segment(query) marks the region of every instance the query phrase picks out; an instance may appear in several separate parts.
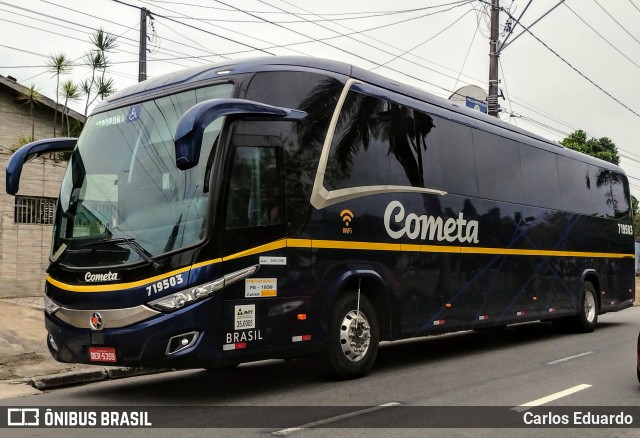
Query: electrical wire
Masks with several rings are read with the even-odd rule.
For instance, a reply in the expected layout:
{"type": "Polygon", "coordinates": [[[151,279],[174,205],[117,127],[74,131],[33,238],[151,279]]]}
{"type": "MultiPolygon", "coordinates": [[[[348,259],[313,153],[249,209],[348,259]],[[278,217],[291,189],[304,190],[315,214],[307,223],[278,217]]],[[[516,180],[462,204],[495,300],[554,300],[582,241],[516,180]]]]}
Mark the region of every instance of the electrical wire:
{"type": "Polygon", "coordinates": [[[456,93],[456,88],[459,81],[460,76],[462,73],[466,64],[467,59],[472,47],[476,36],[480,27],[480,20],[476,13],[477,23],[477,25],[475,29],[470,43],[466,53],[464,59],[453,87],[452,89],[452,93],[456,93]]]}
{"type": "Polygon", "coordinates": [[[611,47],[630,62],[635,66],[640,69],[640,65],[635,62],[620,50],[593,27],[568,5],[566,3],[562,4],[567,8],[587,26],[611,47]]]}
{"type": "MultiPolygon", "coordinates": [[[[452,23],[446,26],[434,35],[430,37],[424,41],[420,43],[398,55],[396,55],[391,59],[382,63],[378,63],[377,66],[370,69],[372,71],[378,68],[385,66],[399,58],[400,58],[422,46],[431,41],[444,32],[448,30],[456,24],[473,10],[469,10],[464,13],[452,23]]],[[[475,38],[475,31],[474,36],[475,38]]]]}
{"type": "Polygon", "coordinates": [[[614,17],[596,0],[592,0],[617,24],[621,29],[622,29],[633,39],[640,45],[640,41],[630,32],[614,17]]]}

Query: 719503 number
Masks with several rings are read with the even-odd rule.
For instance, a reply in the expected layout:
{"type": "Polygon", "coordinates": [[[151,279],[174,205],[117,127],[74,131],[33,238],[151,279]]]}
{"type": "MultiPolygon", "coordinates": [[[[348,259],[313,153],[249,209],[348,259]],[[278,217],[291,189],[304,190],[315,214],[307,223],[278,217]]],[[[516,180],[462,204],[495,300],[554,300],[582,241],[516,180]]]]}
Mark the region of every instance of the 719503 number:
{"type": "Polygon", "coordinates": [[[184,281],[181,273],[159,281],[158,281],[146,287],[149,297],[152,293],[155,294],[161,292],[170,288],[182,284],[184,281]]]}

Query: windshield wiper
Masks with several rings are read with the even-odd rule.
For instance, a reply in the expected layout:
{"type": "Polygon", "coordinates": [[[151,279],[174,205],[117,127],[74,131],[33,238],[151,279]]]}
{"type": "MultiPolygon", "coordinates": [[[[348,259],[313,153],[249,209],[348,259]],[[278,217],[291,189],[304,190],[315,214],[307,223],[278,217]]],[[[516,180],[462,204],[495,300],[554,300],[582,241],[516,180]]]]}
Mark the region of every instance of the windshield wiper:
{"type": "Polygon", "coordinates": [[[58,249],[52,256],[52,261],[46,270],[47,274],[48,273],[54,268],[61,263],[62,260],[68,251],[68,246],[67,244],[63,242],[58,249]]]}
{"type": "Polygon", "coordinates": [[[133,238],[117,238],[113,239],[104,239],[92,242],[85,245],[86,246],[94,246],[92,245],[111,243],[118,245],[121,244],[125,244],[132,248],[138,255],[155,269],[159,270],[161,266],[159,263],[151,259],[148,252],[133,238]]]}

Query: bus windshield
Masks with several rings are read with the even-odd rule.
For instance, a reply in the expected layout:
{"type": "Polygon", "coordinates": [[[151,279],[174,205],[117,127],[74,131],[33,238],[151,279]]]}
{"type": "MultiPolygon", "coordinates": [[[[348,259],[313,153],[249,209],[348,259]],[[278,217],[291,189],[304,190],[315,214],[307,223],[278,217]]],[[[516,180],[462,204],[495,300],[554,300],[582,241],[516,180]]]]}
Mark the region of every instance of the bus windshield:
{"type": "Polygon", "coordinates": [[[188,91],[97,114],[89,118],[73,153],[63,179],[55,220],[52,249],[52,260],[75,267],[106,266],[133,263],[194,244],[203,239],[208,208],[208,194],[204,190],[206,169],[223,122],[221,118],[207,127],[204,133],[199,165],[186,171],[177,170],[175,163],[174,134],[177,123],[182,114],[192,106],[207,99],[231,97],[234,85],[227,83],[188,91]]]}

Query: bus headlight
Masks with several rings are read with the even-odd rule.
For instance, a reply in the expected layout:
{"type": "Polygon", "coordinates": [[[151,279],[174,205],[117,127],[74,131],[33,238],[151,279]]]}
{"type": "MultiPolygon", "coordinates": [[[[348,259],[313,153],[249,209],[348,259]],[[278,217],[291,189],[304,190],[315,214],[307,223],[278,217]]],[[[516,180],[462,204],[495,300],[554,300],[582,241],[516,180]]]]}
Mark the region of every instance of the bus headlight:
{"type": "Polygon", "coordinates": [[[241,280],[256,273],[260,266],[254,265],[247,268],[227,274],[209,283],[203,284],[190,289],[183,290],[149,302],[148,305],[158,310],[165,312],[172,312],[207,297],[229,285],[241,280]]]}
{"type": "Polygon", "coordinates": [[[209,283],[195,287],[191,289],[180,291],[147,303],[152,307],[158,310],[166,312],[171,312],[179,309],[187,305],[200,300],[223,288],[224,286],[224,278],[221,278],[209,283]]]}
{"type": "Polygon", "coordinates": [[[45,294],[44,299],[45,310],[47,314],[52,315],[56,313],[60,308],[61,307],[47,296],[45,294]]]}

